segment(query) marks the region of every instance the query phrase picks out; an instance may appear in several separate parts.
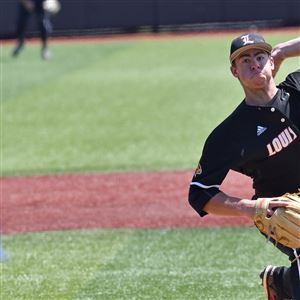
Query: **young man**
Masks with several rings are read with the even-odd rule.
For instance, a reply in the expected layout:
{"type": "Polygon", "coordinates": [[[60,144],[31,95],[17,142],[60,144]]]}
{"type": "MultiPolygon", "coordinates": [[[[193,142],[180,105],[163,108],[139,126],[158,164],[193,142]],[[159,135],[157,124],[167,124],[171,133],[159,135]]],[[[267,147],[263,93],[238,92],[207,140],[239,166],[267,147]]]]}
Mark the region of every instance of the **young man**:
{"type": "Polygon", "coordinates": [[[50,58],[50,53],[48,49],[48,36],[52,29],[52,27],[49,16],[47,14],[44,10],[43,5],[44,0],[19,0],[18,16],[17,25],[17,44],[12,53],[14,57],[17,57],[24,46],[25,38],[25,33],[28,20],[29,16],[33,13],[35,13],[37,21],[38,26],[40,31],[40,36],[42,44],[41,54],[42,58],[46,60],[50,58]]]}
{"type": "MultiPolygon", "coordinates": [[[[248,33],[240,36],[232,41],[230,52],[231,72],[239,81],[245,93],[245,98],[229,117],[213,130],[206,141],[200,161],[191,182],[189,194],[189,202],[201,217],[210,214],[229,216],[246,216],[253,219],[255,211],[255,199],[264,197],[275,198],[289,192],[297,192],[300,185],[300,69],[288,75],[285,81],[276,86],[274,77],[282,61],[289,57],[300,55],[300,37],[278,45],[274,49],[257,33],[248,33]],[[255,194],[252,199],[243,199],[226,194],[220,190],[220,186],[230,169],[237,171],[252,178],[255,194]]],[[[290,267],[279,267],[267,266],[261,274],[262,283],[267,295],[267,299],[273,300],[288,299],[300,300],[300,249],[291,249],[277,243],[276,247],[288,256],[291,262],[290,267]]],[[[284,206],[284,203],[271,201],[269,207],[271,215],[274,207],[284,206]]]]}

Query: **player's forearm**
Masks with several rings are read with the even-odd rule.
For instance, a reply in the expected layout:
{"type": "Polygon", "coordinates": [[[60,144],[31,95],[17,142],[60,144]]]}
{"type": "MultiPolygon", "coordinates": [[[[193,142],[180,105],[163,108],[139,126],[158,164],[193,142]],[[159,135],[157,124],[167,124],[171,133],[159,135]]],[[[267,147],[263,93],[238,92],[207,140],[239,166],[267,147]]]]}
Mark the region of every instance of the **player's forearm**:
{"type": "Polygon", "coordinates": [[[281,65],[281,64],[286,58],[300,56],[300,38],[296,38],[296,39],[291,40],[279,44],[274,47],[271,54],[274,62],[274,66],[273,75],[275,77],[281,65]]]}
{"type": "Polygon", "coordinates": [[[290,57],[300,56],[300,38],[297,38],[281,43],[277,45],[273,48],[272,55],[276,55],[283,60],[290,57]]]}
{"type": "Polygon", "coordinates": [[[220,192],[211,199],[209,201],[204,207],[204,211],[210,214],[225,216],[246,216],[252,218],[254,214],[254,209],[255,201],[229,196],[222,192],[220,192]]]}

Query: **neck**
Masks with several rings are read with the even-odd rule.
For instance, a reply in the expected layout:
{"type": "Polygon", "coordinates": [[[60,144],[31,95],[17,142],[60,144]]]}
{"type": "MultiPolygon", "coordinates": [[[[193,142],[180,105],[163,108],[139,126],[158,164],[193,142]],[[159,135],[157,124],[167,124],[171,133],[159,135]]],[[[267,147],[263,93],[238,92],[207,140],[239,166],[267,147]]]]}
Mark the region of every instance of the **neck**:
{"type": "Polygon", "coordinates": [[[250,89],[244,88],[245,94],[245,101],[248,105],[255,106],[267,106],[270,101],[272,100],[276,93],[277,93],[278,89],[275,84],[274,85],[270,85],[266,87],[255,89],[250,89]]]}

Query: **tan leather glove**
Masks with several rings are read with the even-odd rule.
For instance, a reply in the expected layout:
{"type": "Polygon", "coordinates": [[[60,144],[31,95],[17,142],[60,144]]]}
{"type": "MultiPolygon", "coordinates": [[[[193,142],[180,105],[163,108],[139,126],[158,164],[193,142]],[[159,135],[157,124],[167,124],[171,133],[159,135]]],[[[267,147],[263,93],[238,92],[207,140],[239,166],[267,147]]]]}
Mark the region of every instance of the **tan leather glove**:
{"type": "Polygon", "coordinates": [[[281,244],[290,248],[300,248],[300,192],[292,194],[287,193],[275,199],[267,198],[258,198],[256,201],[256,209],[254,218],[254,222],[257,228],[266,235],[270,238],[281,244]],[[285,202],[289,205],[285,207],[279,207],[275,209],[274,213],[270,216],[268,209],[270,201],[281,201],[285,202]]]}

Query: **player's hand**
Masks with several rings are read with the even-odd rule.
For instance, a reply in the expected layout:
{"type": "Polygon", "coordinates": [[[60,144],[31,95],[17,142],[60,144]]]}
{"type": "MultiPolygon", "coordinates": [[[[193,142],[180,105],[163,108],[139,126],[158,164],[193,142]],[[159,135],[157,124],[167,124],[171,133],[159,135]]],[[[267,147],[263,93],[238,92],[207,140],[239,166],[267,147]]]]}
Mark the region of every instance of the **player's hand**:
{"type": "MultiPolygon", "coordinates": [[[[286,201],[278,199],[280,198],[275,197],[271,197],[269,198],[263,198],[266,199],[271,199],[268,206],[267,211],[267,216],[270,217],[274,214],[275,210],[280,207],[286,207],[290,204],[286,201]]],[[[256,200],[255,202],[255,207],[256,205],[256,200]]]]}
{"type": "Polygon", "coordinates": [[[276,200],[279,198],[272,198],[270,199],[274,199],[270,201],[269,206],[267,212],[267,213],[269,217],[272,216],[276,208],[283,207],[287,207],[289,205],[286,201],[282,200],[276,200]],[[274,201],[275,200],[277,201],[274,201]]]}
{"type": "Polygon", "coordinates": [[[274,69],[272,73],[273,77],[275,77],[281,65],[281,64],[285,58],[282,50],[280,46],[279,45],[274,47],[271,53],[271,57],[273,58],[274,64],[274,69]]]}
{"type": "Polygon", "coordinates": [[[281,43],[275,46],[274,47],[271,53],[271,55],[274,61],[275,68],[273,72],[273,76],[275,76],[280,66],[283,61],[284,60],[290,57],[293,57],[300,56],[300,37],[293,39],[286,42],[281,43]]]}
{"type": "MultiPolygon", "coordinates": [[[[243,207],[243,212],[244,210],[245,215],[252,219],[254,218],[256,210],[256,200],[241,199],[240,203],[243,207]]],[[[268,209],[268,216],[272,216],[276,208],[281,207],[287,207],[289,204],[285,201],[276,200],[279,198],[274,197],[270,197],[271,201],[270,201],[268,209]]]]}

